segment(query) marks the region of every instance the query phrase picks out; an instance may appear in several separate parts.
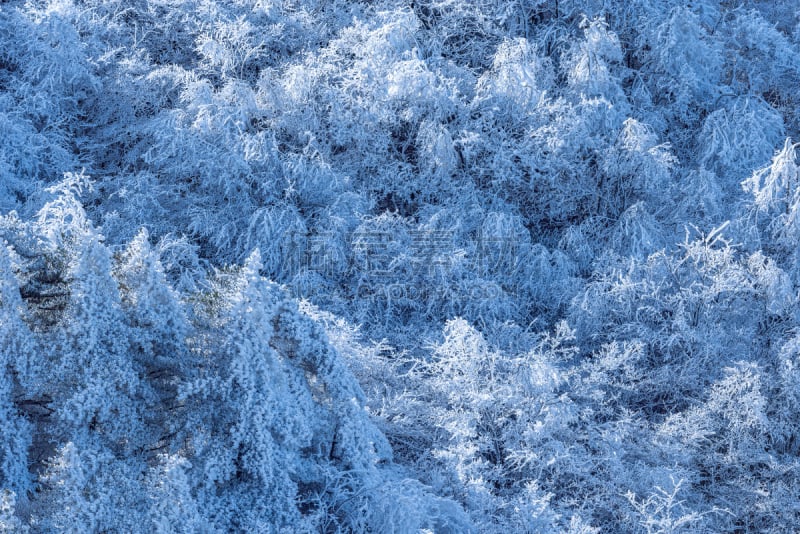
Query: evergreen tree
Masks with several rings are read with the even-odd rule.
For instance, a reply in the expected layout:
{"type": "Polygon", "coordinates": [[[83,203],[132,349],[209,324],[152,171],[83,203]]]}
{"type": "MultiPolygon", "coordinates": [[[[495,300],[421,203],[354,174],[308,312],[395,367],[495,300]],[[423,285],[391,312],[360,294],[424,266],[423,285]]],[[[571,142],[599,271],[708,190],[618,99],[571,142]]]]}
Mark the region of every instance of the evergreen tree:
{"type": "Polygon", "coordinates": [[[130,349],[130,336],[122,310],[117,282],[112,275],[111,255],[96,232],[91,231],[80,240],[70,270],[70,298],[63,327],[54,336],[56,361],[53,369],[56,373],[54,385],[59,397],[57,410],[59,422],[67,433],[88,431],[100,437],[102,443],[116,450],[131,452],[149,440],[142,421],[141,404],[149,393],[142,385],[138,368],[132,357],[130,349]]]}
{"type": "MultiPolygon", "coordinates": [[[[0,488],[5,492],[11,492],[19,499],[24,499],[27,491],[31,488],[32,477],[28,470],[29,454],[34,428],[18,411],[14,401],[25,396],[20,383],[20,377],[30,378],[25,376],[29,371],[28,361],[32,356],[33,348],[26,326],[20,318],[20,313],[23,306],[6,245],[0,240],[0,341],[0,402],[0,426],[3,430],[0,440],[0,488]]],[[[4,504],[8,498],[14,500],[4,493],[4,504]]],[[[8,500],[11,512],[13,510],[12,501],[8,500]]],[[[8,522],[13,519],[9,515],[8,522]]]]}

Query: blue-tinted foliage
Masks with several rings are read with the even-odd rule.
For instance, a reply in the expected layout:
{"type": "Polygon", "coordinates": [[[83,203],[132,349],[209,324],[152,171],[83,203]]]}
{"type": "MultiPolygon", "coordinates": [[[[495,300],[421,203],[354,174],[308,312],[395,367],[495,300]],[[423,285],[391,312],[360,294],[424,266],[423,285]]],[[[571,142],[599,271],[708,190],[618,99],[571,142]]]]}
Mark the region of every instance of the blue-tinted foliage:
{"type": "Polygon", "coordinates": [[[782,532],[800,529],[798,467],[800,230],[800,177],[794,140],[800,139],[800,27],[793,1],[562,0],[190,1],[9,0],[0,4],[0,496],[0,531],[21,532],[782,532]]]}

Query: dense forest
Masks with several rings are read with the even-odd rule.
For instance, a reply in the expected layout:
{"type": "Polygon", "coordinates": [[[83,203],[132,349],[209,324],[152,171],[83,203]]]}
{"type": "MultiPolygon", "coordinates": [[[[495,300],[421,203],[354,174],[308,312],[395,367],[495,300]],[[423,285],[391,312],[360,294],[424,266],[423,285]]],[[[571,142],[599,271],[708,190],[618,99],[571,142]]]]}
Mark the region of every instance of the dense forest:
{"type": "Polygon", "coordinates": [[[7,0],[0,3],[0,532],[531,533],[780,533],[800,531],[800,143],[800,9],[794,0],[7,0]]]}

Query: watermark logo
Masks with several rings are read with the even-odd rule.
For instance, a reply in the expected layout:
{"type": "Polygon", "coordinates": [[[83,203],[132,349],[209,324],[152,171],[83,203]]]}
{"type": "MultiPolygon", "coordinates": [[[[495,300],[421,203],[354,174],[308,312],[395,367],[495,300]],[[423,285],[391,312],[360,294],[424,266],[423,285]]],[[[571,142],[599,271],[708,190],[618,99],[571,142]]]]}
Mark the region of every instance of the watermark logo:
{"type": "Polygon", "coordinates": [[[293,257],[284,257],[281,265],[280,278],[294,287],[299,296],[309,297],[314,290],[315,284],[291,282],[297,279],[311,279],[337,281],[350,280],[356,289],[353,297],[360,299],[379,299],[392,302],[446,300],[493,300],[508,292],[508,288],[501,288],[494,282],[479,282],[494,279],[498,273],[511,274],[520,267],[519,246],[516,240],[478,234],[474,240],[466,246],[458,246],[455,232],[443,230],[410,230],[398,234],[384,230],[359,230],[354,232],[346,243],[334,233],[322,233],[304,236],[301,240],[291,235],[283,236],[282,243],[303,243],[289,251],[293,257]],[[458,269],[472,282],[459,284],[453,282],[453,271],[458,269]]]}

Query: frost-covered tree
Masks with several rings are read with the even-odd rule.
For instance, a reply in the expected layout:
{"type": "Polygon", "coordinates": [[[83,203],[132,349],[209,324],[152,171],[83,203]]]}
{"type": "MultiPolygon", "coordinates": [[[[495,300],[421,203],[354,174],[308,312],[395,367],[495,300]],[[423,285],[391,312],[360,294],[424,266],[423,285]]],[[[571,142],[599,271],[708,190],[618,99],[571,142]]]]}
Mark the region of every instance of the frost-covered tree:
{"type": "Polygon", "coordinates": [[[131,338],[131,349],[137,356],[136,360],[151,372],[166,368],[183,370],[188,356],[184,340],[189,334],[189,322],[179,296],[170,286],[166,278],[162,264],[149,242],[149,236],[147,230],[143,230],[130,242],[114,266],[115,279],[119,283],[121,304],[132,329],[131,338]]]}
{"type": "Polygon", "coordinates": [[[276,292],[259,274],[261,264],[257,255],[251,257],[244,267],[241,284],[230,309],[223,336],[224,344],[220,347],[218,375],[209,375],[208,382],[195,392],[202,398],[212,395],[220,400],[220,407],[212,413],[196,415],[206,419],[204,431],[195,438],[202,463],[204,486],[201,502],[212,511],[209,515],[216,516],[217,528],[259,529],[269,525],[288,526],[296,523],[301,519],[295,505],[297,487],[291,476],[303,466],[294,464],[293,452],[312,446],[309,424],[313,411],[313,401],[310,393],[300,381],[305,377],[289,370],[281,357],[270,345],[272,322],[278,303],[276,292]],[[220,499],[216,493],[219,487],[226,488],[225,495],[220,499]]]}
{"type": "Polygon", "coordinates": [[[18,411],[14,402],[21,396],[20,382],[27,384],[28,360],[33,357],[33,344],[26,327],[20,316],[24,305],[19,294],[19,287],[13,272],[8,250],[5,244],[0,241],[0,340],[0,420],[3,430],[3,436],[0,440],[0,486],[4,492],[11,492],[22,499],[31,486],[31,475],[28,470],[28,456],[32,438],[33,427],[18,411]]]}
{"type": "Polygon", "coordinates": [[[80,241],[69,274],[72,279],[64,326],[55,336],[56,358],[53,368],[58,373],[56,381],[62,397],[57,409],[59,421],[69,431],[80,429],[90,430],[103,436],[106,444],[127,452],[140,445],[147,439],[143,424],[141,403],[148,393],[141,383],[138,370],[129,350],[129,333],[124,320],[117,283],[113,277],[110,253],[96,233],[89,233],[80,241]]]}
{"type": "Polygon", "coordinates": [[[47,469],[40,477],[41,496],[35,504],[33,519],[34,528],[49,531],[79,532],[84,531],[125,530],[132,532],[142,531],[145,508],[141,498],[142,490],[137,471],[141,473],[144,466],[127,457],[118,458],[94,436],[78,435],[79,443],[69,441],[60,446],[49,460],[47,469]]]}
{"type": "Polygon", "coordinates": [[[161,455],[157,465],[150,468],[148,475],[148,496],[150,500],[150,507],[147,514],[150,521],[152,531],[161,534],[169,534],[183,530],[189,530],[195,532],[213,532],[212,528],[206,523],[200,511],[198,502],[192,492],[193,486],[189,473],[191,463],[185,458],[175,455],[161,455]]]}

